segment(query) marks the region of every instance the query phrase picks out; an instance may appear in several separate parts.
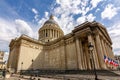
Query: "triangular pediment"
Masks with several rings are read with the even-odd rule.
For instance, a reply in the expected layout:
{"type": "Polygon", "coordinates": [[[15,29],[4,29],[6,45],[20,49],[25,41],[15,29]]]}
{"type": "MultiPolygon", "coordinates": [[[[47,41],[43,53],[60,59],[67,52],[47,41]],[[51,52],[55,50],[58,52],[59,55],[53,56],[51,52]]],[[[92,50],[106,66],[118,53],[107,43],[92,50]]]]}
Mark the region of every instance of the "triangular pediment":
{"type": "Polygon", "coordinates": [[[98,26],[103,35],[107,38],[110,43],[112,44],[111,38],[110,37],[107,31],[107,30],[102,24],[98,23],[97,24],[98,26]]]}

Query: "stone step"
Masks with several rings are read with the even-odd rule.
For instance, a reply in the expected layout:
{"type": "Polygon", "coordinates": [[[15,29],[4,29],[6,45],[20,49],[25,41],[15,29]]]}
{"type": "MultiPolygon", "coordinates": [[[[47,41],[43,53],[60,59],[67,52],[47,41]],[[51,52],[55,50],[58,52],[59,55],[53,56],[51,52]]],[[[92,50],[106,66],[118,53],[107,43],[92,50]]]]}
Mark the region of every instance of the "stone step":
{"type": "MultiPolygon", "coordinates": [[[[36,76],[43,75],[50,75],[63,74],[75,74],[88,75],[94,75],[94,71],[92,70],[37,70],[37,71],[35,70],[33,71],[34,70],[30,71],[25,70],[27,71],[22,71],[22,74],[25,75],[32,75],[36,76]]],[[[115,71],[103,70],[96,70],[97,75],[108,76],[120,76],[120,75],[114,72],[115,71]]]]}

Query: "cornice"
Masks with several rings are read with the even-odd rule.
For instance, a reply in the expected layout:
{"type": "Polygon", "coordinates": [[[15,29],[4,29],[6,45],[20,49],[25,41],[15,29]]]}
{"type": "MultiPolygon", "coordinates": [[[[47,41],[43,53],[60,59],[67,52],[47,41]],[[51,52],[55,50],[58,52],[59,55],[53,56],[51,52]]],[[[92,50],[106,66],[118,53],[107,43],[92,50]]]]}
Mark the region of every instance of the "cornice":
{"type": "Polygon", "coordinates": [[[111,44],[112,44],[112,41],[107,31],[107,30],[102,24],[98,23],[97,24],[98,28],[100,31],[111,44]]]}
{"type": "Polygon", "coordinates": [[[65,39],[65,44],[70,44],[74,42],[76,40],[74,39],[76,38],[72,37],[70,38],[66,40],[65,39]]]}
{"type": "Polygon", "coordinates": [[[79,25],[74,28],[75,29],[71,31],[74,33],[87,27],[89,27],[91,22],[85,21],[87,22],[83,22],[85,23],[79,25]]]}
{"type": "Polygon", "coordinates": [[[20,43],[21,41],[21,46],[23,46],[35,49],[41,49],[39,50],[43,49],[43,45],[38,44],[34,42],[29,41],[24,39],[21,39],[20,43]]]}
{"type": "Polygon", "coordinates": [[[26,35],[22,35],[21,38],[20,36],[18,40],[26,40],[30,42],[36,43],[42,45],[44,44],[42,42],[37,40],[37,39],[32,38],[26,35]]]}
{"type": "Polygon", "coordinates": [[[12,39],[9,45],[9,47],[13,46],[16,40],[14,39],[12,39]]]}
{"type": "Polygon", "coordinates": [[[16,40],[12,40],[10,43],[9,48],[10,46],[10,50],[12,50],[15,46],[17,49],[20,45],[20,41],[16,40]]]}

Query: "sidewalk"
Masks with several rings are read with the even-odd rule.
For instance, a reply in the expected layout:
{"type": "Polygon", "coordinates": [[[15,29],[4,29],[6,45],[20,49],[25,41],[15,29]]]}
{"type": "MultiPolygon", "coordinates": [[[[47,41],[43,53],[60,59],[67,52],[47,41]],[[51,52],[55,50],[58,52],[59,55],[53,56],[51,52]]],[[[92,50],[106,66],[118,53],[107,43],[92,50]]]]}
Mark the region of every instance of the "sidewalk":
{"type": "MultiPolygon", "coordinates": [[[[64,75],[60,75],[62,74],[58,75],[43,75],[40,77],[32,77],[32,79],[35,78],[34,80],[39,80],[37,79],[44,80],[68,80],[66,79],[75,80],[94,80],[94,75],[86,75],[72,74],[68,75],[70,74],[66,75],[68,74],[64,75]]],[[[23,76],[25,75],[21,76],[16,74],[14,74],[8,78],[4,79],[3,78],[1,79],[0,80],[30,80],[30,76],[23,76]]],[[[120,80],[120,76],[104,76],[98,75],[98,79],[103,80],[120,80]]]]}

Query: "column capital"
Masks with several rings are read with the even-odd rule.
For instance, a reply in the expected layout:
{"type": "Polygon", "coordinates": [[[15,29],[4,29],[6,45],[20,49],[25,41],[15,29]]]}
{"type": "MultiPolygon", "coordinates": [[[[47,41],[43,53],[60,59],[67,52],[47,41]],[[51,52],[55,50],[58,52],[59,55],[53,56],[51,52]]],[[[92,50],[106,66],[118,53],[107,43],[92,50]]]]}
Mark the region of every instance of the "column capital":
{"type": "Polygon", "coordinates": [[[99,32],[97,31],[90,31],[86,33],[86,36],[92,35],[93,36],[99,35],[99,32]]]}
{"type": "Polygon", "coordinates": [[[90,33],[87,33],[88,42],[92,42],[93,44],[93,39],[92,36],[94,36],[90,33]]]}
{"type": "Polygon", "coordinates": [[[92,32],[90,31],[86,33],[87,37],[89,35],[92,35],[92,32]]]}
{"type": "Polygon", "coordinates": [[[74,35],[74,39],[82,39],[82,37],[77,35],[74,35]]]}

